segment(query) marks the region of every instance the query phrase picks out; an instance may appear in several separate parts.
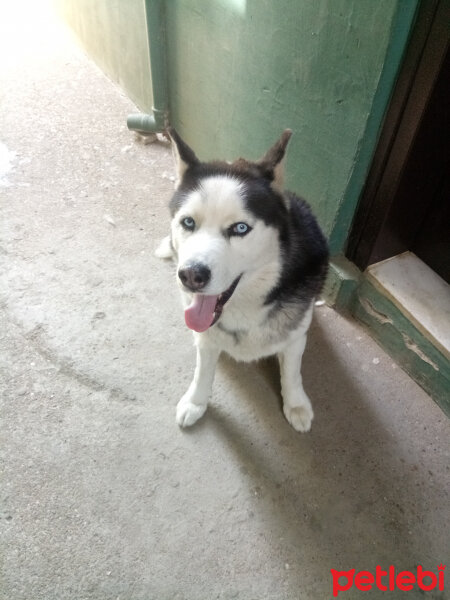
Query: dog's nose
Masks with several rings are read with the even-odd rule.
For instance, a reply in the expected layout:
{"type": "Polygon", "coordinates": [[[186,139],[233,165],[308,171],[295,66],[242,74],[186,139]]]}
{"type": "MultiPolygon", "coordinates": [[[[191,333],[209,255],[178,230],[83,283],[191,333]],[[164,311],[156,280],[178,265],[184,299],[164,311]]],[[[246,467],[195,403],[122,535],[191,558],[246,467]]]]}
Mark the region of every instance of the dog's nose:
{"type": "Polygon", "coordinates": [[[207,285],[211,277],[211,271],[207,266],[200,263],[194,263],[186,266],[178,270],[178,276],[185,287],[194,292],[201,290],[207,285]]]}

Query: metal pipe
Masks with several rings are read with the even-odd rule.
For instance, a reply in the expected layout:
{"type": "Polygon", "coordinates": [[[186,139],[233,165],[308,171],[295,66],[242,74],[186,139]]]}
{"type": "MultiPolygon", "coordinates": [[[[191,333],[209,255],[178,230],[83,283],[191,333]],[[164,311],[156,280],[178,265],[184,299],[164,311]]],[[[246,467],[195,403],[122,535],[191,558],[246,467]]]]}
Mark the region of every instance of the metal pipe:
{"type": "Polygon", "coordinates": [[[165,49],[165,0],[145,0],[145,9],[147,33],[149,48],[153,103],[152,110],[152,114],[139,113],[135,114],[130,114],[127,119],[127,125],[130,130],[144,133],[154,133],[162,131],[166,128],[168,115],[167,80],[165,49]]]}

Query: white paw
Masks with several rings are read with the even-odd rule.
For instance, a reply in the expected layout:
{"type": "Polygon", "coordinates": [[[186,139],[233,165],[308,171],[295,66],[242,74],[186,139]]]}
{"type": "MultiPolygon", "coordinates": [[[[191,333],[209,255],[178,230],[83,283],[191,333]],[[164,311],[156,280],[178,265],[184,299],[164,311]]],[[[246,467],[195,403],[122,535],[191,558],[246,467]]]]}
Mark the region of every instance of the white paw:
{"type": "Polygon", "coordinates": [[[299,432],[307,432],[310,430],[312,422],[314,416],[313,411],[310,405],[306,404],[304,405],[288,406],[284,405],[283,409],[285,416],[287,420],[294,429],[299,432]]]}
{"type": "Polygon", "coordinates": [[[161,242],[157,248],[154,253],[156,257],[166,259],[173,258],[173,251],[170,236],[166,236],[161,242]]]}
{"type": "Polygon", "coordinates": [[[187,427],[191,426],[198,420],[202,417],[205,412],[207,407],[207,403],[199,404],[194,404],[186,394],[181,399],[178,403],[176,413],[176,418],[177,424],[181,427],[187,427]]]}

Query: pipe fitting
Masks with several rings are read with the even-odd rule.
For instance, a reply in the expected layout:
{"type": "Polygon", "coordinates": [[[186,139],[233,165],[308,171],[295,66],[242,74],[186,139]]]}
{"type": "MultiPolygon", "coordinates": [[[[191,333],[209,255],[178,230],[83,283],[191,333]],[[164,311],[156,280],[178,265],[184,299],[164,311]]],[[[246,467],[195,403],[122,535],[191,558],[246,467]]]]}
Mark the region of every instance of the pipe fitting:
{"type": "Polygon", "coordinates": [[[168,122],[168,110],[166,57],[165,14],[165,0],[145,0],[145,10],[152,86],[153,105],[151,114],[140,113],[128,115],[127,124],[129,130],[144,134],[162,132],[166,129],[168,122]]]}
{"type": "Polygon", "coordinates": [[[152,114],[140,113],[134,113],[129,115],[127,119],[127,126],[130,131],[134,131],[138,133],[155,133],[164,131],[166,128],[166,115],[165,111],[159,110],[152,108],[152,114]]]}

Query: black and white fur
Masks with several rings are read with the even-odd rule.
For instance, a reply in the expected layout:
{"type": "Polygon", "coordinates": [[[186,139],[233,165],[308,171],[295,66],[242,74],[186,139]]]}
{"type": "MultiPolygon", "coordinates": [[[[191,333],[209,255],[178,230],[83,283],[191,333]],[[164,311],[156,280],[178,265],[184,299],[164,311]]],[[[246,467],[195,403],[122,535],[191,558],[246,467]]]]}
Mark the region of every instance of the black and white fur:
{"type": "MultiPolygon", "coordinates": [[[[157,251],[159,257],[174,257],[177,262],[177,274],[185,308],[221,294],[217,302],[215,321],[202,332],[194,332],[197,360],[193,381],[177,406],[176,418],[180,426],[191,426],[204,414],[211,393],[216,364],[222,350],[240,361],[251,361],[275,354],[279,357],[284,415],[295,430],[305,432],[310,429],[313,416],[311,403],[303,388],[300,368],[315,301],[321,290],[327,270],[328,254],[326,241],[307,203],[293,194],[283,191],[282,163],[292,131],[286,130],[274,146],[257,163],[239,159],[234,162],[201,162],[174,129],[168,129],[177,161],[178,177],[176,190],[170,204],[172,220],[170,237],[164,239],[157,251]],[[230,292],[231,296],[223,306],[219,306],[230,292]]],[[[199,310],[193,308],[198,327],[199,310]]]]}

